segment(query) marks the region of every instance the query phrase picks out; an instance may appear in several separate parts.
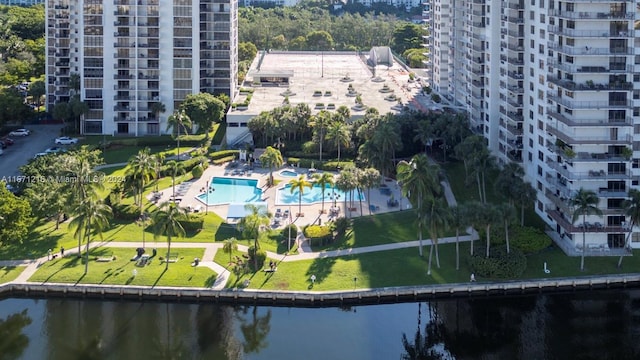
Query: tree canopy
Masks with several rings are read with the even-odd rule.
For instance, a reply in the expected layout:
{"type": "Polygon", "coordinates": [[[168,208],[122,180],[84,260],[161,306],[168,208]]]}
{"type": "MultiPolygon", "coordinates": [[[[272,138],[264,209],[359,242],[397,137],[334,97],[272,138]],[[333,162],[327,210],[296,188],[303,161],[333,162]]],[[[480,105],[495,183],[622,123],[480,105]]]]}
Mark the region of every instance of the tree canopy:
{"type": "Polygon", "coordinates": [[[28,201],[24,199],[16,197],[14,194],[7,190],[5,181],[0,181],[0,246],[6,243],[21,243],[26,237],[30,227],[33,223],[34,219],[31,213],[31,207],[28,201]]]}

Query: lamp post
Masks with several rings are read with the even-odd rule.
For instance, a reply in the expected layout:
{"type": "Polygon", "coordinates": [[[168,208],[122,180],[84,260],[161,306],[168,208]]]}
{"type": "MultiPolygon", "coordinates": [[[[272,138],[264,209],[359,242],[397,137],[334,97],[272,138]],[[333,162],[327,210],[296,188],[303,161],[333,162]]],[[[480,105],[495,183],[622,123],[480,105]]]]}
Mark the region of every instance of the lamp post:
{"type": "Polygon", "coordinates": [[[206,190],[206,205],[205,214],[208,214],[209,200],[209,194],[216,190],[211,186],[211,178],[208,179],[206,190]]]}

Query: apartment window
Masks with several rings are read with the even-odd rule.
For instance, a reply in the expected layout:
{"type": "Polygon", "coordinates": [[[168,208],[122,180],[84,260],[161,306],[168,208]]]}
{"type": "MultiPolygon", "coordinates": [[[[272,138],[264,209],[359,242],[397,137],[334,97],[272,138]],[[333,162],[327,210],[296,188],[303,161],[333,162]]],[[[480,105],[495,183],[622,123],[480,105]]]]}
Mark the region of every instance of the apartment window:
{"type": "Polygon", "coordinates": [[[531,5],[534,6],[535,6],[535,0],[531,0],[531,5]]]}
{"type": "Polygon", "coordinates": [[[533,148],[534,144],[533,139],[529,139],[529,147],[532,148],[533,148]]]}
{"type": "Polygon", "coordinates": [[[532,162],[532,153],[530,152],[528,152],[528,161],[531,162],[532,162]]]}
{"type": "Polygon", "coordinates": [[[538,159],[542,161],[544,160],[544,155],[542,151],[538,151],[538,159]]]}
{"type": "Polygon", "coordinates": [[[540,14],[540,23],[544,24],[546,20],[545,18],[545,14],[540,14]]]}
{"type": "Polygon", "coordinates": [[[531,82],[529,83],[530,87],[530,91],[533,91],[534,89],[534,84],[531,82]]]}
{"type": "MultiPolygon", "coordinates": [[[[534,128],[535,127],[531,124],[529,124],[529,133],[532,134],[533,134],[534,128]]],[[[541,121],[537,121],[539,122],[539,129],[544,129],[541,126],[541,121]]]]}
{"type": "Polygon", "coordinates": [[[542,70],[544,69],[544,62],[543,60],[539,60],[539,69],[542,70]]]}
{"type": "Polygon", "coordinates": [[[540,8],[544,8],[544,0],[540,0],[540,5],[539,6],[540,8]]]}
{"type": "MultiPolygon", "coordinates": [[[[530,40],[530,48],[533,49],[535,48],[535,42],[534,40],[530,40]]],[[[532,30],[534,29],[532,26],[532,30]]]]}
{"type": "Polygon", "coordinates": [[[535,58],[534,54],[530,54],[530,62],[533,62],[531,63],[535,62],[535,58]]]}
{"type": "Polygon", "coordinates": [[[536,185],[539,191],[542,191],[543,190],[543,186],[541,182],[540,181],[536,181],[536,185]]]}
{"type": "Polygon", "coordinates": [[[541,167],[539,166],[537,166],[537,174],[540,176],[542,176],[543,172],[541,167]]]}
{"type": "Polygon", "coordinates": [[[534,116],[533,111],[530,110],[529,113],[529,119],[533,120],[534,116]]]}
{"type": "Polygon", "coordinates": [[[634,82],[640,82],[640,74],[634,74],[633,79],[634,82]]]}
{"type": "MultiPolygon", "coordinates": [[[[543,106],[539,105],[538,106],[538,114],[540,115],[544,115],[544,110],[543,106]]],[[[542,93],[542,91],[539,92],[542,93]]],[[[541,98],[542,100],[542,97],[541,98]]]]}
{"type": "Polygon", "coordinates": [[[544,140],[542,136],[538,136],[538,144],[542,146],[543,146],[544,142],[544,140]]]}
{"type": "Polygon", "coordinates": [[[534,20],[535,19],[535,15],[534,11],[530,11],[530,20],[534,20]]]}
{"type": "Polygon", "coordinates": [[[636,159],[638,158],[632,160],[632,169],[633,167],[635,169],[640,168],[640,159],[636,159]]]}
{"type": "Polygon", "coordinates": [[[539,47],[539,54],[544,55],[544,45],[540,44],[539,47]]]}

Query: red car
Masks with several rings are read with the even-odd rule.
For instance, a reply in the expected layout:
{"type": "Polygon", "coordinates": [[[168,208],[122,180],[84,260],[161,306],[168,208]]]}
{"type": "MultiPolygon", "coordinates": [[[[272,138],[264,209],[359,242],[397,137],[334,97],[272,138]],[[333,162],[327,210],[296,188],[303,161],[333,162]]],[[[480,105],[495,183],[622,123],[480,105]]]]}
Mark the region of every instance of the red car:
{"type": "Polygon", "coordinates": [[[4,142],[6,145],[10,145],[9,146],[14,144],[14,140],[8,137],[3,137],[5,138],[0,139],[0,141],[4,142]]]}

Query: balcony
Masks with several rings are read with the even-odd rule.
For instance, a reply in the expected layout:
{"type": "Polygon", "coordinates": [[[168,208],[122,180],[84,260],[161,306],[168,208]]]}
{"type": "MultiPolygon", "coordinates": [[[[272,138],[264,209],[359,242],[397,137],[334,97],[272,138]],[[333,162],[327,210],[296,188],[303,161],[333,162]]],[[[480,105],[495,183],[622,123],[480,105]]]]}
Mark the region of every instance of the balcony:
{"type": "Polygon", "coordinates": [[[547,124],[547,131],[551,134],[555,136],[559,139],[568,144],[593,144],[600,145],[598,144],[607,145],[630,145],[632,142],[632,136],[627,134],[620,134],[615,138],[611,138],[611,136],[578,136],[567,134],[566,132],[560,131],[556,128],[547,124]]]}
{"type": "Polygon", "coordinates": [[[553,101],[570,109],[597,109],[620,108],[633,108],[633,103],[627,100],[613,101],[576,101],[565,98],[560,97],[556,94],[552,92],[547,92],[548,99],[553,101]]]}
{"type": "Polygon", "coordinates": [[[549,42],[549,49],[552,50],[571,55],[602,55],[606,56],[617,55],[634,55],[634,48],[630,47],[608,48],[596,48],[588,46],[568,47],[570,46],[561,46],[554,42],[549,42]]]}
{"type": "Polygon", "coordinates": [[[624,63],[617,63],[609,64],[609,68],[602,66],[589,66],[575,65],[567,63],[559,63],[554,59],[549,59],[548,64],[556,68],[566,72],[573,73],[585,73],[583,74],[600,73],[602,74],[607,73],[627,73],[635,71],[632,65],[627,65],[624,63]]]}
{"type": "Polygon", "coordinates": [[[609,198],[626,198],[628,197],[628,193],[626,190],[622,189],[617,189],[599,188],[597,193],[600,197],[609,198]]]}
{"type": "MultiPolygon", "coordinates": [[[[634,13],[628,12],[619,11],[611,12],[576,12],[553,9],[549,11],[551,16],[555,16],[568,19],[594,19],[598,20],[617,19],[627,19],[632,20],[634,17],[634,13]]],[[[613,2],[619,2],[617,1],[610,1],[613,2]]]]}
{"type": "Polygon", "coordinates": [[[594,38],[598,38],[602,37],[606,38],[613,37],[617,38],[624,37],[634,37],[634,31],[632,30],[617,31],[603,30],[578,30],[566,28],[562,28],[557,26],[548,26],[548,30],[552,33],[571,37],[594,38]]]}
{"type": "Polygon", "coordinates": [[[566,164],[561,164],[555,161],[545,161],[549,167],[568,179],[573,180],[595,180],[599,181],[620,180],[628,180],[632,177],[629,171],[608,172],[604,170],[591,170],[587,172],[574,172],[571,167],[566,164]]]}
{"type": "Polygon", "coordinates": [[[633,90],[633,84],[629,82],[611,82],[607,84],[596,84],[589,80],[588,82],[582,83],[577,84],[576,82],[563,79],[559,79],[554,76],[548,76],[547,80],[552,83],[563,88],[574,91],[628,91],[633,90]]]}
{"type": "MultiPolygon", "coordinates": [[[[556,210],[547,209],[547,214],[563,228],[564,228],[566,232],[573,233],[581,233],[585,232],[592,233],[618,233],[627,232],[630,230],[626,227],[620,226],[609,226],[598,223],[588,223],[583,225],[582,223],[574,225],[568,220],[564,217],[562,213],[556,210]]],[[[566,213],[571,214],[571,211],[565,211],[566,213]]],[[[603,212],[607,212],[604,209],[603,212]]],[[[620,212],[618,210],[616,213],[620,212]]]]}

